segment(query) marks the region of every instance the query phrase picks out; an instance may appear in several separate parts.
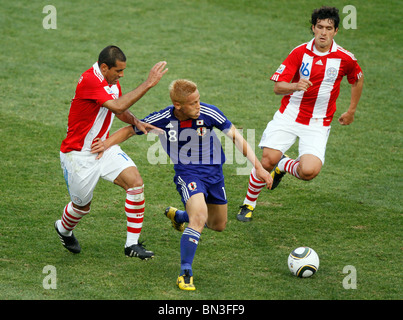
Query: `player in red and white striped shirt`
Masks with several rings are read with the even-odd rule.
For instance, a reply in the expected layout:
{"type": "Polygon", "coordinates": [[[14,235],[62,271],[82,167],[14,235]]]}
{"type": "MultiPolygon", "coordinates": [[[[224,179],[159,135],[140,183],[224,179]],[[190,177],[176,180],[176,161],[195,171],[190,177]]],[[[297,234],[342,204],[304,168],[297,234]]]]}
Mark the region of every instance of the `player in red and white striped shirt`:
{"type": "MultiPolygon", "coordinates": [[[[339,117],[339,123],[343,125],[352,124],[363,86],[363,76],[362,71],[354,55],[336,44],[334,38],[338,32],[339,18],[338,9],[330,7],[323,7],[313,11],[311,19],[311,26],[314,37],[310,42],[303,44],[293,49],[270,79],[275,82],[274,92],[279,95],[284,95],[281,101],[281,106],[267,126],[259,145],[263,150],[261,161],[266,170],[272,171],[273,181],[272,189],[276,188],[286,172],[302,180],[311,180],[319,174],[325,159],[326,145],[330,131],[330,127],[336,108],[336,101],[340,91],[340,82],[345,75],[351,86],[351,99],[349,109],[339,117]],[[295,142],[299,137],[299,155],[297,159],[288,158],[284,154],[295,142]]],[[[239,221],[250,221],[259,195],[265,185],[256,178],[253,169],[249,181],[248,189],[244,202],[237,216],[239,221]]]]}
{"type": "Polygon", "coordinates": [[[124,122],[132,124],[145,133],[156,127],[140,122],[128,109],[135,103],[150,89],[156,85],[167,71],[165,61],[157,63],[150,71],[147,80],[135,89],[122,96],[119,80],[123,76],[126,65],[126,58],[121,49],[115,46],[108,46],[101,51],[98,61],[80,77],[69,111],[67,136],[61,144],[60,153],[61,164],[71,200],[65,207],[61,219],[55,222],[55,228],[64,247],[74,253],[79,253],[81,248],[73,233],[74,229],[83,216],[89,213],[94,190],[100,177],[120,186],[126,190],[125,212],[127,217],[127,235],[124,254],[145,259],[153,257],[153,252],[146,250],[142,244],[138,241],[142,227],[145,206],[143,181],[133,161],[118,146],[114,146],[104,152],[102,159],[96,159],[96,155],[91,154],[91,147],[93,143],[99,140],[103,141],[107,138],[115,115],[124,122]]]}

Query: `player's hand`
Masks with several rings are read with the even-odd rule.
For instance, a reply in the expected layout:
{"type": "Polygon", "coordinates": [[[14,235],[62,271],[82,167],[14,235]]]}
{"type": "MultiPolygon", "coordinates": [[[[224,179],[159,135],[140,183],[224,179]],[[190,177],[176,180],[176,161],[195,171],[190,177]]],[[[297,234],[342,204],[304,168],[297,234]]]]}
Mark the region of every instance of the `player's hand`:
{"type": "Polygon", "coordinates": [[[91,146],[91,153],[96,154],[94,153],[98,153],[96,160],[98,160],[102,157],[105,150],[105,147],[103,142],[100,138],[96,138],[91,146]]]}
{"type": "Polygon", "coordinates": [[[257,178],[261,181],[266,182],[266,187],[267,189],[271,189],[273,181],[273,179],[270,173],[262,167],[256,168],[255,166],[256,174],[257,178]]]}
{"type": "Polygon", "coordinates": [[[166,63],[168,62],[162,61],[154,65],[154,66],[150,71],[148,77],[146,81],[147,84],[150,88],[155,86],[160,80],[164,74],[168,71],[168,70],[169,69],[164,67],[168,64],[166,63]]]}
{"type": "Polygon", "coordinates": [[[338,120],[341,125],[347,125],[351,124],[354,120],[354,114],[347,112],[346,112],[342,114],[338,120]]]}
{"type": "Polygon", "coordinates": [[[310,87],[312,86],[312,82],[306,79],[302,78],[301,78],[296,85],[296,90],[294,91],[302,91],[306,92],[309,88],[310,87]]]}
{"type": "Polygon", "coordinates": [[[137,129],[141,131],[145,134],[146,134],[149,132],[151,132],[157,135],[163,134],[164,132],[163,130],[150,124],[145,122],[138,121],[133,125],[135,125],[137,129]]]}

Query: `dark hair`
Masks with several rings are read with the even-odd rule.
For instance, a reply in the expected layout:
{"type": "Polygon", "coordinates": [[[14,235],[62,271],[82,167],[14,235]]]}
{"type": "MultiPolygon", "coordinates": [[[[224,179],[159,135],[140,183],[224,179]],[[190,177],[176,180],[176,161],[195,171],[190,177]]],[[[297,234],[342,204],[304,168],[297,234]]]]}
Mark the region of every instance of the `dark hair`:
{"type": "Polygon", "coordinates": [[[124,62],[126,61],[126,57],[122,50],[119,47],[111,45],[105,48],[100,52],[98,60],[98,64],[100,67],[102,63],[105,63],[109,68],[116,67],[116,60],[118,60],[124,62]]]}
{"type": "MultiPolygon", "coordinates": [[[[321,8],[317,9],[316,9],[312,12],[311,21],[310,21],[312,26],[316,25],[318,20],[322,20],[327,19],[333,20],[334,24],[334,28],[337,29],[339,25],[340,19],[339,15],[339,11],[338,9],[334,7],[323,6],[321,8]]],[[[312,32],[312,27],[311,30],[312,32]]]]}

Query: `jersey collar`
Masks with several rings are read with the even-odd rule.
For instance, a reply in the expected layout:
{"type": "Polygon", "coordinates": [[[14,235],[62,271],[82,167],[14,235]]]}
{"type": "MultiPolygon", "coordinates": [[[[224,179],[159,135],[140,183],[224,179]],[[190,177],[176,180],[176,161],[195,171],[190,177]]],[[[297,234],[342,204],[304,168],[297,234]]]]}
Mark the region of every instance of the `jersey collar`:
{"type": "MultiPolygon", "coordinates": [[[[314,47],[315,38],[314,38],[309,42],[307,43],[306,47],[309,51],[314,52],[314,48],[313,45],[314,47]]],[[[332,52],[336,52],[337,50],[337,45],[334,39],[333,40],[332,45],[330,49],[327,53],[324,54],[327,54],[332,52]]]]}
{"type": "Polygon", "coordinates": [[[104,80],[104,76],[103,76],[99,67],[98,62],[95,62],[93,65],[93,71],[95,76],[102,82],[104,80]]]}

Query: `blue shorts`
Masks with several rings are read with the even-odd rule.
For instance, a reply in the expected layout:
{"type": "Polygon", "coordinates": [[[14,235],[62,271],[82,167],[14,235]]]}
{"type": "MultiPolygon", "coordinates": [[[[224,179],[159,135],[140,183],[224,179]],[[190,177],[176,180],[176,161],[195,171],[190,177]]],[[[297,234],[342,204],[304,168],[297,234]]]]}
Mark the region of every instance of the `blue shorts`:
{"type": "Polygon", "coordinates": [[[185,175],[175,175],[174,180],[175,184],[185,206],[186,208],[186,203],[191,196],[198,193],[202,193],[205,195],[206,203],[211,204],[227,204],[227,201],[225,187],[224,178],[217,182],[211,183],[204,181],[192,175],[187,176],[185,175]]]}

